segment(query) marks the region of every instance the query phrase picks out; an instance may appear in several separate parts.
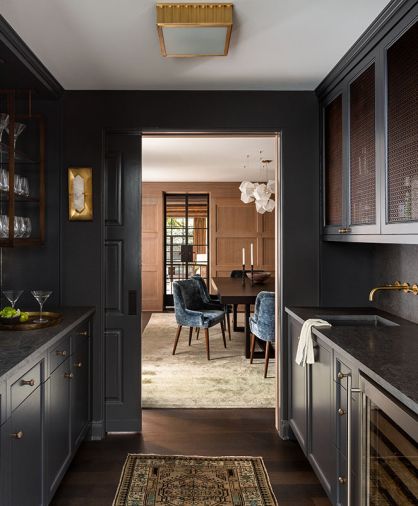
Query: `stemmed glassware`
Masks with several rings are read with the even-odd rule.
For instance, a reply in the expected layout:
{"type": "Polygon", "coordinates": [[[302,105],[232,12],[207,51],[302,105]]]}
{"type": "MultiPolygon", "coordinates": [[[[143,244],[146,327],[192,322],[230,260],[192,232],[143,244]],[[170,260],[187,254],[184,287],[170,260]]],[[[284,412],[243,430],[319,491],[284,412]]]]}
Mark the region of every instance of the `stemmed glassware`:
{"type": "Polygon", "coordinates": [[[15,308],[15,305],[24,291],[25,290],[3,290],[3,294],[11,304],[12,308],[15,308]]]}
{"type": "MultiPolygon", "coordinates": [[[[16,149],[16,143],[17,139],[22,132],[23,132],[26,127],[26,125],[22,123],[16,122],[15,121],[14,128],[14,134],[13,132],[14,140],[14,149],[16,149]]],[[[6,126],[6,130],[9,135],[10,135],[9,128],[10,127],[6,126]]]]}
{"type": "Polygon", "coordinates": [[[48,319],[43,317],[42,312],[43,314],[43,306],[45,302],[49,297],[52,293],[52,291],[44,290],[33,290],[31,292],[35,299],[36,299],[40,306],[40,314],[39,319],[32,320],[36,323],[43,323],[48,321],[48,319]]]}
{"type": "Polygon", "coordinates": [[[8,215],[6,215],[2,214],[1,216],[0,214],[0,238],[7,238],[9,235],[9,219],[8,215]]]}
{"type": "Polygon", "coordinates": [[[9,115],[6,113],[0,113],[0,144],[2,140],[2,136],[4,131],[7,127],[9,122],[9,115]]]}

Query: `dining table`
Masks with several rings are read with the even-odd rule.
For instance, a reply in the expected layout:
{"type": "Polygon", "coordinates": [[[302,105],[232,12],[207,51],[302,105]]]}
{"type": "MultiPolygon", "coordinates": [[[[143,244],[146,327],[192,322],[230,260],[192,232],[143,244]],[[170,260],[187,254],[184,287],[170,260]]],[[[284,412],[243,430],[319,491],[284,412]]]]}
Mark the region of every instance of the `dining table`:
{"type": "MultiPolygon", "coordinates": [[[[250,325],[251,305],[255,304],[257,295],[262,291],[266,291],[275,292],[275,278],[270,278],[263,283],[259,284],[252,284],[248,277],[243,278],[221,277],[211,277],[212,286],[218,296],[221,303],[225,305],[233,304],[245,305],[245,324],[244,328],[245,334],[245,357],[250,359],[250,325]]],[[[263,356],[259,352],[253,356],[263,356]]],[[[234,328],[236,331],[236,322],[234,322],[234,328]]]]}

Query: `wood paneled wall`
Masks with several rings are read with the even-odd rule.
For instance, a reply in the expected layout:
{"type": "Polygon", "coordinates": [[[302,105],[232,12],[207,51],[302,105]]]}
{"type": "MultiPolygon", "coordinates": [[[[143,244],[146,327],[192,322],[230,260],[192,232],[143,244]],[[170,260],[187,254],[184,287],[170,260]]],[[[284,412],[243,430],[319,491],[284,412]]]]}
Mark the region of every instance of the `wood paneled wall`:
{"type": "Polygon", "coordinates": [[[161,311],[163,307],[163,197],[163,193],[208,193],[210,197],[210,220],[209,225],[210,241],[210,276],[229,276],[232,269],[242,269],[242,247],[246,247],[247,265],[250,259],[250,243],[254,244],[255,268],[273,271],[275,255],[274,236],[274,213],[257,214],[254,204],[245,204],[240,201],[239,182],[227,183],[143,183],[142,188],[142,307],[144,311],[161,311]]]}

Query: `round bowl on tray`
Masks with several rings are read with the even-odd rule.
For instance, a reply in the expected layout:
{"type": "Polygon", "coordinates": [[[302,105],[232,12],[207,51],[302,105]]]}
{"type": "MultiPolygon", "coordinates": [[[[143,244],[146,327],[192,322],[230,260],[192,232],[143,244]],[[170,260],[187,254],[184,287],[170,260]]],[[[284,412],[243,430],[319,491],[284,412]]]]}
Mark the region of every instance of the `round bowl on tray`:
{"type": "Polygon", "coordinates": [[[18,315],[10,318],[3,317],[0,317],[0,324],[5,325],[11,325],[19,323],[20,315],[18,315]]]}
{"type": "MultiPolygon", "coordinates": [[[[253,277],[252,279],[254,284],[262,284],[266,281],[271,277],[271,272],[255,272],[253,273],[253,277]]],[[[247,273],[247,277],[251,280],[251,272],[247,273]]]]}

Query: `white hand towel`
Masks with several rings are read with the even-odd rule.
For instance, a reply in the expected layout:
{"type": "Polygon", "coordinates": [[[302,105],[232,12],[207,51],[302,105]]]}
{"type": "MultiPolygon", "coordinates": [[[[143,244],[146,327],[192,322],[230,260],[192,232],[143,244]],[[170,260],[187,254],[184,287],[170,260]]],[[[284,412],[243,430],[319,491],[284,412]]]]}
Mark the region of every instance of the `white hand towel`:
{"type": "Polygon", "coordinates": [[[302,327],[297,351],[295,360],[297,364],[304,367],[308,364],[313,364],[315,361],[314,356],[314,352],[312,334],[312,328],[321,328],[332,327],[329,323],[324,320],[320,319],[309,319],[304,322],[302,327]]]}

